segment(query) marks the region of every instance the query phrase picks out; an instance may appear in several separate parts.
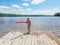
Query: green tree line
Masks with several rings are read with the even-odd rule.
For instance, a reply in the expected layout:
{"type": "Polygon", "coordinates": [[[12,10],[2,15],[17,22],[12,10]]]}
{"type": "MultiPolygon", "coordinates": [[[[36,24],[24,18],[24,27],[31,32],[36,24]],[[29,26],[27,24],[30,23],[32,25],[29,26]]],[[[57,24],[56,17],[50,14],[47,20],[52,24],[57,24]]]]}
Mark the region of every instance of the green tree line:
{"type": "Polygon", "coordinates": [[[55,14],[54,16],[60,16],[60,12],[56,13],[55,14]]]}

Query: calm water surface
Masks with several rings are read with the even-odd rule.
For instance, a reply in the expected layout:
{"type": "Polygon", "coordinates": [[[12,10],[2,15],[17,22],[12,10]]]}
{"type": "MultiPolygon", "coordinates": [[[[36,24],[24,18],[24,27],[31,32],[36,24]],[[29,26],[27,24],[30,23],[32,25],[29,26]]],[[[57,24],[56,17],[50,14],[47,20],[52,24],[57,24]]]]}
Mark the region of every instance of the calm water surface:
{"type": "MultiPolygon", "coordinates": [[[[60,17],[28,17],[30,18],[31,18],[32,25],[31,26],[31,30],[50,30],[54,32],[59,38],[60,36],[60,17]]],[[[27,24],[16,24],[16,21],[26,21],[26,19],[27,17],[0,17],[0,37],[6,34],[10,31],[15,30],[20,30],[27,31],[27,26],[26,28],[27,24]]]]}

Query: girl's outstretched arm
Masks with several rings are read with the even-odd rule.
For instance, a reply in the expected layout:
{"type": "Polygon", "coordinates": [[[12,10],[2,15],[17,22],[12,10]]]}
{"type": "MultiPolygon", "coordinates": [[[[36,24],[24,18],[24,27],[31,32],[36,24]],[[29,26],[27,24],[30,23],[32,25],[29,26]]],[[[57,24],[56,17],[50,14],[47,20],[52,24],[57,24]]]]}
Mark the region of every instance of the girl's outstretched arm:
{"type": "Polygon", "coordinates": [[[15,22],[18,23],[28,23],[26,22],[15,22]]]}

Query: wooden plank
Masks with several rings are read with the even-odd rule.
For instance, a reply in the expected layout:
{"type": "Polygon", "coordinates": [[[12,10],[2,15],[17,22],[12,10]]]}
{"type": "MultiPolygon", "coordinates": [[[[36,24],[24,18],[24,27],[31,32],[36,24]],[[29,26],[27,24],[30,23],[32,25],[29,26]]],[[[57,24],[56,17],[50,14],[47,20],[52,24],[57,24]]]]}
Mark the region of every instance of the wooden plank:
{"type": "MultiPolygon", "coordinates": [[[[6,35],[4,37],[0,38],[0,45],[60,45],[56,42],[57,41],[51,38],[51,37],[49,37],[49,35],[47,35],[47,33],[42,33],[42,32],[41,33],[36,32],[37,34],[34,33],[34,34],[29,34],[29,35],[22,35],[18,37],[18,35],[20,35],[20,33],[18,32],[9,33],[6,35]],[[9,38],[16,37],[17,36],[17,38],[14,39],[12,40],[9,38]],[[42,33],[42,34],[41,33],[42,33]],[[7,38],[8,38],[8,39],[7,38]]],[[[33,33],[33,32],[32,33],[33,33]]]]}

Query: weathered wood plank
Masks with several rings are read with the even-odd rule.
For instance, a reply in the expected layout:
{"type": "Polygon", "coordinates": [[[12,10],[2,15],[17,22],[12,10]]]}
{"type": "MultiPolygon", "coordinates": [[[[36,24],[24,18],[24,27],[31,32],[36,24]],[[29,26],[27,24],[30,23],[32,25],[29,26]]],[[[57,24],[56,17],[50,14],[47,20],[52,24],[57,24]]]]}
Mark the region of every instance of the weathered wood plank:
{"type": "Polygon", "coordinates": [[[37,32],[37,34],[34,33],[34,34],[30,34],[30,35],[22,35],[22,33],[19,32],[13,32],[13,33],[10,32],[10,33],[9,33],[1,38],[0,38],[0,45],[58,45],[58,43],[54,39],[52,39],[47,35],[44,32],[42,34],[37,32]],[[14,38],[13,40],[12,38],[14,38]],[[21,36],[20,35],[21,35],[21,36]],[[12,39],[12,40],[11,40],[12,39]]]}

